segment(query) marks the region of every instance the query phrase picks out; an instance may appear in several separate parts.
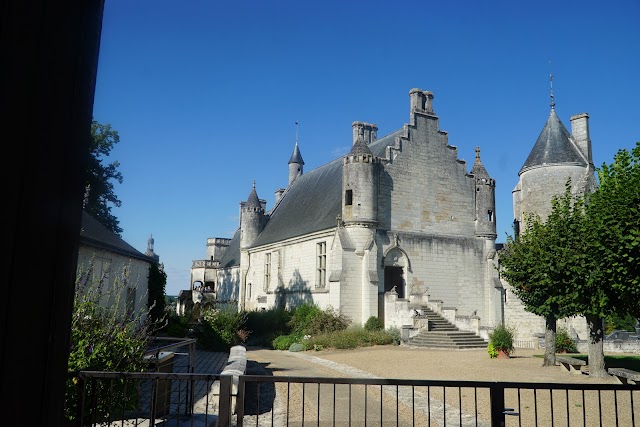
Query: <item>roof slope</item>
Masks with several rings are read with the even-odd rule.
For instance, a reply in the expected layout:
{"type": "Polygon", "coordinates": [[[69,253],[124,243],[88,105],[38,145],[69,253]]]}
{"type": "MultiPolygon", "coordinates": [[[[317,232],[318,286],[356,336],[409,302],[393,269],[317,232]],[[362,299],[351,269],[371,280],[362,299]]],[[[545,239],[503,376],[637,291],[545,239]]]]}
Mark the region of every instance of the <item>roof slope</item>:
{"type": "Polygon", "coordinates": [[[145,255],[127,243],[119,236],[103,225],[96,219],[85,211],[83,210],[81,222],[80,241],[83,244],[107,250],[127,256],[148,261],[153,262],[152,258],[145,255]]]}
{"type": "Polygon", "coordinates": [[[587,165],[574,143],[570,139],[570,134],[557,116],[555,109],[552,109],[548,119],[533,148],[518,175],[529,169],[546,165],[555,164],[576,164],[587,165]]]}
{"type": "Polygon", "coordinates": [[[240,264],[240,227],[235,232],[228,246],[220,260],[220,267],[227,268],[241,265],[240,264]]]}
{"type": "MultiPolygon", "coordinates": [[[[272,213],[270,218],[265,227],[251,247],[255,247],[335,227],[336,223],[336,217],[341,213],[342,173],[342,157],[341,157],[300,176],[293,181],[287,192],[272,213]]],[[[373,142],[367,147],[373,154],[379,157],[385,157],[386,146],[395,144],[395,137],[400,134],[402,129],[373,142]]]]}

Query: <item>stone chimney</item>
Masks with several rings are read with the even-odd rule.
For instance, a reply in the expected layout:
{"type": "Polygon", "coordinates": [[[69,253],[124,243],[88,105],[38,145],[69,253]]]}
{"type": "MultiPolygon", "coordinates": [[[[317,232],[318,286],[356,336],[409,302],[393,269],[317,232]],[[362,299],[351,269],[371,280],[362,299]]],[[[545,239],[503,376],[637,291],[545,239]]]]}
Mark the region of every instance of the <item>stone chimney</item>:
{"type": "Polygon", "coordinates": [[[353,144],[355,144],[359,137],[363,139],[367,145],[373,143],[377,138],[377,132],[378,128],[377,125],[359,121],[355,121],[352,123],[353,137],[353,144]]]}
{"type": "Polygon", "coordinates": [[[432,102],[434,97],[432,92],[428,91],[423,91],[420,89],[415,88],[410,91],[411,112],[417,111],[432,114],[434,114],[432,102]]]}
{"type": "Polygon", "coordinates": [[[572,135],[574,141],[583,154],[587,159],[589,164],[593,164],[591,143],[589,133],[589,126],[588,122],[589,116],[587,113],[583,113],[572,116],[570,119],[572,135]]]}
{"type": "Polygon", "coordinates": [[[280,188],[275,191],[275,203],[273,204],[277,204],[281,198],[285,190],[286,189],[280,188]]]}

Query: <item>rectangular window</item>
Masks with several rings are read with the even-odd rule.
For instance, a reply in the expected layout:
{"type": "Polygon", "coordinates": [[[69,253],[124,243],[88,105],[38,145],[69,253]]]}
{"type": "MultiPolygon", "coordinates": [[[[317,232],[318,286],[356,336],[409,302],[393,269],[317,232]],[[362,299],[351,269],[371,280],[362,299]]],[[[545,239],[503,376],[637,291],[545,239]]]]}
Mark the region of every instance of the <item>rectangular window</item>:
{"type": "Polygon", "coordinates": [[[352,205],[353,199],[353,191],[351,190],[346,190],[345,195],[345,205],[349,206],[352,205]]]}
{"type": "Polygon", "coordinates": [[[316,288],[324,288],[326,284],[326,242],[322,242],[317,244],[317,267],[316,288]]]}
{"type": "Polygon", "coordinates": [[[264,286],[263,288],[266,293],[269,289],[271,277],[271,253],[267,253],[265,256],[264,278],[264,286]]]}

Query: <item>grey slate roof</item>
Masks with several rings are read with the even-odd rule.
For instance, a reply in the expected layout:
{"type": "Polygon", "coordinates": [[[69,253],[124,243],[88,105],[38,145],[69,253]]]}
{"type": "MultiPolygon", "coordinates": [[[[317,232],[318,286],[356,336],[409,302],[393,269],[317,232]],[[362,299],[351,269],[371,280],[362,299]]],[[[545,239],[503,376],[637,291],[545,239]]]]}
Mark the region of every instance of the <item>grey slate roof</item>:
{"type": "Polygon", "coordinates": [[[363,154],[372,154],[372,153],[368,146],[364,141],[363,139],[357,139],[355,143],[353,145],[351,151],[350,149],[350,154],[356,154],[354,155],[363,154]]]}
{"type": "Polygon", "coordinates": [[[85,211],[83,211],[81,220],[80,243],[116,253],[129,257],[153,262],[152,258],[147,256],[140,252],[123,240],[123,239],[103,225],[96,219],[85,211]]]}
{"type": "Polygon", "coordinates": [[[220,261],[220,267],[227,268],[241,265],[240,264],[240,229],[238,228],[234,234],[229,244],[220,261]]]}
{"type": "Polygon", "coordinates": [[[245,206],[248,208],[261,208],[261,204],[258,198],[255,186],[253,186],[252,190],[249,196],[245,206]]]}
{"type": "Polygon", "coordinates": [[[290,164],[292,163],[296,163],[304,165],[304,161],[303,161],[297,142],[294,148],[294,150],[290,159],[288,163],[290,164]]]}
{"type": "Polygon", "coordinates": [[[578,149],[570,139],[569,133],[558,117],[554,109],[552,109],[548,119],[533,148],[523,166],[519,172],[519,175],[529,169],[545,165],[556,164],[574,164],[587,165],[583,157],[579,154],[578,149]]]}
{"type": "MultiPolygon", "coordinates": [[[[296,178],[271,216],[265,227],[251,247],[255,247],[335,227],[337,223],[336,218],[341,212],[342,180],[342,157],[330,162],[296,178]]],[[[373,155],[380,157],[385,155],[386,147],[395,143],[395,137],[401,134],[403,130],[401,129],[374,142],[367,147],[373,155]]],[[[231,250],[230,246],[227,251],[231,250]]]]}

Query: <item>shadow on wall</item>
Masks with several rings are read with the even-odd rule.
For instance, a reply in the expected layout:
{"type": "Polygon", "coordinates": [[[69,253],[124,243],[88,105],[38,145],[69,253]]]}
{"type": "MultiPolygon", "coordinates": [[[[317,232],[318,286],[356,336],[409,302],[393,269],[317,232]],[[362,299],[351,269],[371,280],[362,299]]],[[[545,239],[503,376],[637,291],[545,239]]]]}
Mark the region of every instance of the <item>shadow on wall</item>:
{"type": "Polygon", "coordinates": [[[287,287],[279,286],[275,291],[275,304],[278,309],[291,309],[306,303],[313,303],[313,298],[311,294],[311,290],[306,281],[302,279],[298,269],[293,272],[293,276],[289,282],[287,287]]]}
{"type": "Polygon", "coordinates": [[[218,273],[218,284],[216,288],[216,301],[237,301],[239,294],[239,271],[238,267],[233,269],[225,269],[218,273]]]}

